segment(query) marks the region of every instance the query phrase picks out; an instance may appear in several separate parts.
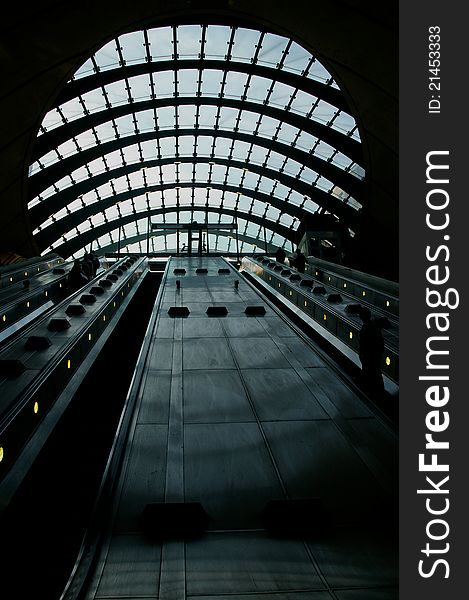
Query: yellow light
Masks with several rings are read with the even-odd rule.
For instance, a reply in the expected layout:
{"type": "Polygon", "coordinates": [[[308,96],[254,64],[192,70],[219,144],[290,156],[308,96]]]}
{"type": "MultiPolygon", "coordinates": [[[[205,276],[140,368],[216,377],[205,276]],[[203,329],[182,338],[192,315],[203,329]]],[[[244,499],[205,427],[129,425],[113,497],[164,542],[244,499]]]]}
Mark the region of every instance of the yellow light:
{"type": "Polygon", "coordinates": [[[315,275],[318,276],[318,272],[316,270],[315,275]]]}
{"type": "Polygon", "coordinates": [[[278,287],[280,288],[281,287],[281,283],[278,283],[278,287]]]}
{"type": "Polygon", "coordinates": [[[37,269],[38,273],[40,270],[39,266],[37,269]]]}
{"type": "Polygon", "coordinates": [[[390,366],[391,362],[391,360],[389,356],[387,356],[385,361],[387,366],[390,366]]]}
{"type": "Polygon", "coordinates": [[[30,302],[28,300],[26,304],[27,308],[31,307],[30,306],[30,302]]]}
{"type": "Polygon", "coordinates": [[[389,307],[390,305],[390,303],[388,299],[386,302],[386,306],[389,307]]]}
{"type": "Polygon", "coordinates": [[[293,294],[293,293],[290,289],[289,294],[291,297],[293,294]]]}
{"type": "Polygon", "coordinates": [[[1,463],[4,457],[4,451],[3,447],[0,447],[0,461],[1,463]]]}
{"type": "Polygon", "coordinates": [[[114,309],[116,307],[116,303],[114,300],[113,305],[114,309]]]}
{"type": "Polygon", "coordinates": [[[323,318],[324,322],[325,321],[327,320],[327,316],[326,313],[324,313],[323,318]]]}
{"type": "Polygon", "coordinates": [[[67,361],[67,368],[70,369],[71,369],[71,361],[69,358],[67,361]]]}
{"type": "Polygon", "coordinates": [[[308,303],[305,299],[304,304],[304,306],[307,307],[308,305],[308,303]]]}
{"type": "Polygon", "coordinates": [[[106,321],[106,316],[104,313],[103,317],[103,321],[106,321]]]}
{"type": "Polygon", "coordinates": [[[270,275],[268,279],[269,279],[270,282],[272,279],[272,278],[270,275]]]}
{"type": "Polygon", "coordinates": [[[10,277],[9,280],[11,282],[13,282],[13,277],[10,277]]]}
{"type": "Polygon", "coordinates": [[[122,289],[121,294],[122,297],[124,295],[124,291],[122,289]]]}
{"type": "Polygon", "coordinates": [[[6,315],[3,315],[2,319],[4,323],[5,321],[6,323],[7,318],[6,315]]]}
{"type": "Polygon", "coordinates": [[[28,275],[28,274],[25,270],[24,275],[26,278],[28,275]]]}
{"type": "Polygon", "coordinates": [[[59,286],[59,288],[62,288],[62,283],[60,283],[59,286]]]}
{"type": "Polygon", "coordinates": [[[362,296],[366,296],[366,291],[362,291],[362,296]]]}
{"type": "Polygon", "coordinates": [[[45,294],[46,298],[48,296],[48,292],[46,289],[45,294]]]}
{"type": "Polygon", "coordinates": [[[346,288],[347,286],[346,282],[345,284],[344,282],[343,287],[346,288]]]}
{"type": "Polygon", "coordinates": [[[37,400],[34,404],[33,409],[34,413],[38,415],[39,407],[37,400]]]}
{"type": "Polygon", "coordinates": [[[331,281],[331,277],[329,275],[328,280],[331,281]]]}
{"type": "Polygon", "coordinates": [[[352,339],[353,339],[353,333],[351,330],[349,333],[349,338],[352,339]]]}
{"type": "Polygon", "coordinates": [[[92,339],[92,334],[90,333],[88,333],[88,340],[91,341],[92,339]]]}

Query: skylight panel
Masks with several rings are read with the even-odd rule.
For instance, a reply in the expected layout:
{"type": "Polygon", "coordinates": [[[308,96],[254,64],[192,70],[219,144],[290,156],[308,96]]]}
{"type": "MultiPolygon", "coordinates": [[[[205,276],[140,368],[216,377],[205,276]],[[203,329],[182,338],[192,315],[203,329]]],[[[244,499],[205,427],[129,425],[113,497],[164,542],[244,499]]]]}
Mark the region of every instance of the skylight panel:
{"type": "Polygon", "coordinates": [[[130,33],[124,34],[119,37],[118,41],[122,49],[122,54],[126,64],[130,64],[141,63],[145,61],[146,55],[143,33],[142,30],[130,33]]]}
{"type": "Polygon", "coordinates": [[[119,67],[119,57],[116,46],[116,40],[112,40],[96,52],[95,56],[95,61],[101,71],[103,71],[119,67]]]}
{"type": "Polygon", "coordinates": [[[129,85],[131,92],[131,96],[134,101],[142,101],[151,99],[151,89],[149,77],[146,73],[141,75],[135,76],[128,79],[129,85]]]}
{"type": "Polygon", "coordinates": [[[91,75],[94,71],[94,67],[91,58],[89,58],[73,75],[74,79],[78,79],[91,75]]]}
{"type": "Polygon", "coordinates": [[[179,59],[189,59],[196,58],[199,56],[201,49],[200,43],[202,35],[202,27],[199,25],[184,25],[176,27],[177,45],[177,53],[179,59]]]}
{"type": "Polygon", "coordinates": [[[179,144],[179,154],[183,157],[192,156],[194,147],[194,136],[182,136],[178,138],[179,144]]]}
{"type": "Polygon", "coordinates": [[[78,98],[74,98],[60,106],[61,111],[65,118],[69,121],[71,121],[84,115],[83,107],[81,105],[78,98]]]}
{"type": "MultiPolygon", "coordinates": [[[[210,156],[212,150],[213,138],[206,136],[197,136],[197,155],[204,156],[210,156]]],[[[217,138],[217,147],[224,148],[228,146],[229,140],[222,138],[217,138]]],[[[220,155],[226,156],[227,150],[220,155]]]]}
{"type": "Polygon", "coordinates": [[[138,130],[141,132],[147,132],[155,130],[155,123],[153,110],[146,110],[135,113],[135,116],[137,123],[138,130]]]}
{"type": "Polygon", "coordinates": [[[271,95],[267,104],[282,108],[283,109],[289,102],[294,91],[294,88],[281,82],[276,81],[271,95]]]}
{"type": "Polygon", "coordinates": [[[195,69],[182,69],[177,72],[178,82],[178,92],[179,96],[183,97],[188,96],[193,98],[196,94],[198,87],[199,72],[195,69]]]}
{"type": "Polygon", "coordinates": [[[262,77],[257,76],[253,76],[250,81],[249,88],[247,94],[247,99],[252,101],[259,102],[263,102],[266,98],[270,89],[272,84],[272,80],[262,77]]]}
{"type": "Polygon", "coordinates": [[[172,58],[173,50],[172,40],[173,36],[172,28],[170,26],[147,30],[150,47],[150,54],[153,61],[169,60],[172,58]]]}
{"type": "Polygon", "coordinates": [[[250,62],[255,53],[260,36],[259,32],[253,30],[242,28],[237,28],[235,32],[234,41],[231,53],[232,55],[232,60],[246,62],[250,62]]]}
{"type": "MultiPolygon", "coordinates": [[[[78,134],[75,139],[78,145],[82,150],[92,147],[96,146],[96,138],[92,130],[88,130],[78,134]]],[[[105,130],[105,125],[109,125],[109,123],[105,123],[102,127],[100,131],[101,132],[105,130]]],[[[99,135],[97,131],[99,141],[105,141],[110,138],[102,138],[104,139],[99,138],[99,135]]],[[[109,130],[108,132],[108,136],[111,137],[109,130]]],[[[76,151],[76,145],[75,147],[75,153],[76,151]]]]}
{"type": "Polygon", "coordinates": [[[117,80],[119,81],[112,82],[104,86],[105,93],[111,106],[118,106],[128,102],[128,93],[125,84],[125,80],[117,80]]]}
{"type": "Polygon", "coordinates": [[[201,74],[201,92],[202,96],[207,97],[217,97],[221,92],[221,83],[223,78],[223,74],[220,70],[210,69],[204,69],[201,74]]]}
{"type": "Polygon", "coordinates": [[[311,55],[303,48],[295,42],[292,42],[288,53],[285,59],[283,66],[284,69],[295,73],[300,74],[306,69],[311,59],[311,55]]]}
{"type": "Polygon", "coordinates": [[[225,82],[225,85],[223,91],[225,97],[232,98],[239,98],[243,95],[248,77],[246,73],[237,72],[233,71],[228,71],[225,82]]]}
{"type": "Polygon", "coordinates": [[[174,96],[174,71],[160,71],[154,75],[155,93],[157,98],[169,98],[174,96]]]}
{"type": "Polygon", "coordinates": [[[258,63],[272,67],[276,67],[280,61],[285,50],[288,44],[288,39],[275,34],[267,33],[264,36],[258,58],[258,63]]]}
{"type": "Polygon", "coordinates": [[[231,35],[231,27],[220,25],[207,25],[206,40],[204,49],[206,58],[222,59],[226,56],[231,35]]]}

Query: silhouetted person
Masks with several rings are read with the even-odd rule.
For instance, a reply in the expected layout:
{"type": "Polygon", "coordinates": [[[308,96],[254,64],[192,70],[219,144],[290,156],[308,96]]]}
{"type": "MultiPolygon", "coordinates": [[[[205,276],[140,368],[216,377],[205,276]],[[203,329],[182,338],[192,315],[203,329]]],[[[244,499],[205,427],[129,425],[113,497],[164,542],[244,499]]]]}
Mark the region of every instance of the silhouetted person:
{"type": "Polygon", "coordinates": [[[297,272],[304,273],[305,271],[306,262],[306,258],[305,255],[300,251],[302,250],[298,249],[294,258],[293,266],[299,271],[297,272]]]}
{"type": "Polygon", "coordinates": [[[284,263],[286,256],[286,254],[283,248],[279,247],[276,252],[275,254],[275,258],[277,262],[284,263]]]}
{"type": "Polygon", "coordinates": [[[92,263],[93,267],[93,277],[96,276],[98,270],[100,266],[100,261],[97,255],[92,251],[89,253],[89,257],[92,263]]]}
{"type": "Polygon", "coordinates": [[[94,270],[94,266],[92,261],[90,258],[88,253],[86,253],[83,258],[81,262],[82,266],[82,270],[85,276],[90,280],[95,276],[93,274],[94,270]]]}
{"type": "Polygon", "coordinates": [[[370,310],[365,307],[361,307],[359,314],[363,324],[359,336],[359,355],[362,366],[362,373],[363,383],[366,390],[371,393],[380,394],[384,391],[384,385],[381,370],[381,360],[384,347],[384,342],[382,332],[382,327],[377,319],[372,319],[370,310]]]}
{"type": "Polygon", "coordinates": [[[77,259],[74,264],[68,275],[68,287],[71,293],[75,292],[82,287],[88,282],[88,279],[84,273],[82,267],[81,261],[77,259]]]}

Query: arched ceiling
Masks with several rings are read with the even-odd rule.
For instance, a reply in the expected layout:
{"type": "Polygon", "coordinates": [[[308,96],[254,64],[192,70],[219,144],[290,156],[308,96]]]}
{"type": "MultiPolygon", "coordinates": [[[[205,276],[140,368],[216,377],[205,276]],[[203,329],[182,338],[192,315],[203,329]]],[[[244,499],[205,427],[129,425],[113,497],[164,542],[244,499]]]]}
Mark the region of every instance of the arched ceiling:
{"type": "MultiPolygon", "coordinates": [[[[291,244],[300,221],[312,213],[331,213],[354,235],[365,199],[364,188],[364,161],[358,127],[334,78],[314,56],[291,39],[265,30],[217,24],[182,24],[139,30],[114,38],[87,60],[64,86],[44,118],[31,157],[28,186],[28,213],[37,245],[42,254],[53,250],[65,257],[79,255],[89,246],[104,254],[118,243],[122,249],[147,238],[149,216],[153,222],[227,222],[237,218],[242,251],[291,244]]],[[[175,251],[175,234],[151,236],[149,251],[175,251]]],[[[230,251],[230,234],[222,230],[210,234],[210,248],[230,251]]]]}
{"type": "MultiPolygon", "coordinates": [[[[364,163],[352,151],[355,140],[339,147],[333,127],[328,128],[327,138],[321,123],[308,119],[306,132],[323,140],[365,168],[366,172],[361,198],[355,198],[363,207],[349,212],[359,216],[350,248],[351,266],[393,279],[398,277],[398,31],[397,4],[391,0],[384,0],[378,4],[369,0],[329,0],[325,3],[294,0],[232,0],[134,0],[130,3],[117,3],[113,0],[83,0],[79,3],[68,3],[66,9],[54,0],[40,0],[25,9],[21,3],[11,4],[0,25],[0,251],[12,251],[26,257],[37,255],[39,251],[28,205],[33,199],[28,173],[38,154],[47,153],[38,135],[44,116],[61,101],[66,102],[65,90],[74,73],[103,46],[126,33],[164,26],[200,23],[215,25],[221,23],[283,35],[312,52],[335,78],[358,126],[364,163]]],[[[102,115],[91,111],[87,120],[73,119],[56,133],[42,138],[55,148],[82,132],[76,127],[97,125],[102,115]]],[[[276,119],[280,111],[285,122],[295,127],[301,117],[280,107],[262,105],[263,114],[276,119]]],[[[152,61],[152,65],[138,63],[125,65],[135,77],[138,69],[155,69],[154,77],[164,61],[152,61]]],[[[260,78],[264,65],[239,61],[239,75],[249,74],[252,68],[260,78]]],[[[159,104],[186,106],[191,97],[159,98],[159,104]]],[[[128,103],[113,108],[115,120],[127,113],[128,103]]],[[[223,106],[236,108],[241,99],[224,97],[223,106]]],[[[70,88],[70,99],[77,96],[77,86],[85,84],[84,77],[70,88]]],[[[242,103],[246,109],[255,112],[255,103],[245,98],[242,103]]],[[[205,97],[206,105],[217,102],[219,98],[205,97]]],[[[137,101],[143,112],[149,99],[137,101]]],[[[103,77],[111,77],[110,70],[98,73],[103,77]]],[[[290,77],[286,71],[277,76],[290,77]]],[[[103,174],[93,176],[95,183],[103,174]]]]}

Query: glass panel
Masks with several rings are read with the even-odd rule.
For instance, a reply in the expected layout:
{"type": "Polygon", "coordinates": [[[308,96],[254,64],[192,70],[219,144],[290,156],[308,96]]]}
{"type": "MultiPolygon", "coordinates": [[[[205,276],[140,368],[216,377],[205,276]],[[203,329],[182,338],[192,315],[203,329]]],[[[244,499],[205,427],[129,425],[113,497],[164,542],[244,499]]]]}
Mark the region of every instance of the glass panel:
{"type": "MultiPolygon", "coordinates": [[[[99,140],[102,142],[108,141],[115,138],[115,131],[113,127],[111,122],[107,122],[99,125],[95,127],[95,130],[99,140]]],[[[86,135],[92,132],[85,132],[84,134],[80,134],[77,138],[78,140],[82,135],[86,135]]]]}
{"type": "Polygon", "coordinates": [[[235,127],[239,110],[234,108],[222,107],[220,113],[219,127],[226,130],[231,130],[235,127]]]}
{"type": "MultiPolygon", "coordinates": [[[[197,154],[204,156],[210,156],[212,149],[213,138],[206,136],[197,136],[197,154]]],[[[226,142],[229,140],[219,140],[220,142],[224,141],[226,142]]]]}
{"type": "Polygon", "coordinates": [[[247,74],[232,71],[228,71],[226,79],[225,84],[223,91],[224,96],[231,98],[239,98],[243,95],[248,76],[247,74]]]}
{"type": "Polygon", "coordinates": [[[253,133],[257,125],[259,119],[259,115],[250,111],[242,111],[240,117],[238,127],[241,132],[253,133]]]}
{"type": "Polygon", "coordinates": [[[189,182],[192,180],[193,164],[194,163],[182,163],[179,167],[179,181],[184,182],[189,182]]]}
{"type": "Polygon", "coordinates": [[[291,111],[305,116],[309,113],[317,99],[316,97],[309,94],[299,89],[291,103],[290,108],[291,111]]]}
{"type": "Polygon", "coordinates": [[[120,136],[127,136],[135,133],[135,128],[133,120],[131,115],[125,115],[115,120],[116,126],[120,136]]]}
{"type": "Polygon", "coordinates": [[[174,128],[175,124],[175,107],[172,106],[168,107],[157,108],[157,119],[158,125],[160,129],[165,129],[174,128]]]}
{"type": "Polygon", "coordinates": [[[162,175],[162,180],[163,184],[172,183],[176,181],[176,167],[173,163],[168,165],[164,165],[161,167],[162,175]]]}
{"type": "Polygon", "coordinates": [[[157,98],[164,98],[173,97],[174,93],[174,71],[162,71],[154,74],[153,78],[155,86],[155,94],[157,98]]]}
{"type": "Polygon", "coordinates": [[[232,60],[238,60],[244,62],[250,62],[255,52],[258,41],[260,36],[259,32],[242,28],[238,28],[235,33],[234,42],[232,49],[232,60]]]}
{"type": "Polygon", "coordinates": [[[42,127],[48,131],[62,124],[63,124],[62,118],[56,109],[54,108],[46,114],[42,123],[42,127]]]}
{"type": "Polygon", "coordinates": [[[308,77],[319,81],[325,83],[331,79],[331,75],[319,61],[315,60],[309,69],[307,75],[308,77]]]}
{"type": "Polygon", "coordinates": [[[180,96],[186,96],[195,97],[197,90],[198,86],[198,82],[199,72],[194,69],[182,69],[177,72],[178,82],[178,92],[180,96]]]}
{"type": "Polygon", "coordinates": [[[202,35],[202,29],[200,25],[185,25],[176,27],[177,39],[177,48],[178,58],[182,59],[187,58],[197,58],[200,54],[200,43],[202,35]]]}
{"type": "Polygon", "coordinates": [[[212,168],[212,180],[216,182],[223,183],[227,172],[228,171],[228,167],[223,165],[214,165],[212,168]]]}
{"type": "Polygon", "coordinates": [[[251,145],[246,142],[235,140],[233,146],[233,157],[238,160],[242,161],[246,161],[250,146],[251,145]]]}
{"type": "Polygon", "coordinates": [[[206,58],[210,58],[223,59],[226,55],[231,34],[231,28],[226,26],[210,25],[207,27],[205,47],[204,49],[206,58]]]}
{"type": "Polygon", "coordinates": [[[143,31],[138,31],[122,35],[118,38],[122,51],[123,57],[127,64],[141,63],[145,61],[146,53],[144,43],[143,31]]]}
{"type": "Polygon", "coordinates": [[[116,150],[106,155],[106,161],[110,169],[111,169],[122,166],[122,158],[121,154],[119,150],[116,150]]]}
{"type": "Polygon", "coordinates": [[[125,82],[122,80],[110,83],[104,86],[105,91],[111,106],[116,106],[128,102],[128,95],[127,91],[125,87],[125,82]]]}
{"type": "Polygon", "coordinates": [[[196,111],[196,107],[194,105],[184,106],[186,105],[177,107],[178,113],[178,124],[181,129],[187,128],[194,128],[195,122],[196,111]]]}
{"type": "Polygon", "coordinates": [[[334,148],[333,148],[328,144],[322,141],[321,140],[317,146],[316,146],[314,154],[321,158],[326,160],[330,158],[333,154],[334,152],[334,148]]]}
{"type": "Polygon", "coordinates": [[[309,152],[313,149],[316,142],[317,142],[317,138],[309,133],[302,131],[296,141],[295,146],[296,147],[309,152]]]}
{"type": "Polygon", "coordinates": [[[141,132],[154,131],[155,127],[154,115],[153,110],[145,110],[147,111],[142,111],[135,113],[137,124],[138,130],[141,132]]]}
{"type": "Polygon", "coordinates": [[[201,78],[202,79],[201,90],[202,96],[216,97],[220,94],[221,90],[221,84],[223,77],[222,72],[218,70],[205,69],[202,71],[201,78]]]}
{"type": "Polygon", "coordinates": [[[77,97],[61,105],[61,110],[65,118],[70,121],[75,119],[84,115],[84,111],[77,97]]]}
{"type": "Polygon", "coordinates": [[[292,42],[287,56],[285,60],[283,68],[288,71],[292,71],[301,74],[305,70],[312,56],[304,49],[295,42],[292,42]]]}
{"type": "Polygon", "coordinates": [[[292,144],[298,133],[298,129],[284,122],[282,124],[278,134],[278,138],[282,143],[292,144]]]}
{"type": "Polygon", "coordinates": [[[134,101],[151,100],[151,88],[150,83],[149,76],[145,74],[129,78],[129,85],[131,90],[131,94],[134,101]]]}
{"type": "Polygon", "coordinates": [[[320,100],[318,104],[313,113],[315,119],[323,123],[328,123],[332,118],[337,111],[337,109],[328,103],[322,100],[320,100]]]}
{"type": "Polygon", "coordinates": [[[194,148],[194,136],[183,136],[179,138],[179,154],[182,156],[192,156],[194,148]]]}
{"type": "Polygon", "coordinates": [[[258,59],[258,63],[274,67],[278,64],[288,43],[287,39],[274,34],[267,33],[264,37],[258,59]]]}
{"type": "Polygon", "coordinates": [[[215,122],[215,120],[218,110],[217,106],[207,106],[201,105],[199,112],[199,127],[204,128],[212,128],[215,122]]]}
{"type": "Polygon", "coordinates": [[[112,40],[95,53],[95,61],[102,72],[109,69],[119,67],[119,58],[116,46],[116,41],[112,40]]]}
{"type": "Polygon", "coordinates": [[[251,79],[247,95],[248,100],[256,101],[261,102],[265,99],[270,88],[272,84],[272,80],[267,79],[262,77],[254,76],[251,79]]]}
{"type": "Polygon", "coordinates": [[[288,103],[294,91],[294,88],[280,82],[276,82],[269,100],[268,104],[282,108],[284,108],[288,103]]]}
{"type": "Polygon", "coordinates": [[[152,29],[147,32],[150,45],[150,53],[153,61],[166,60],[171,60],[173,51],[172,40],[173,36],[171,27],[160,27],[162,28],[152,29]]]}

